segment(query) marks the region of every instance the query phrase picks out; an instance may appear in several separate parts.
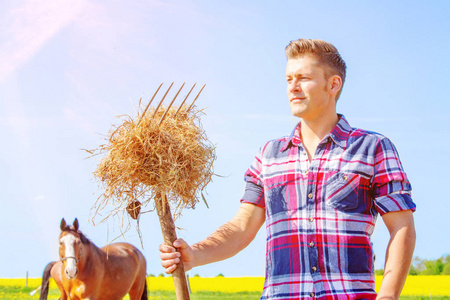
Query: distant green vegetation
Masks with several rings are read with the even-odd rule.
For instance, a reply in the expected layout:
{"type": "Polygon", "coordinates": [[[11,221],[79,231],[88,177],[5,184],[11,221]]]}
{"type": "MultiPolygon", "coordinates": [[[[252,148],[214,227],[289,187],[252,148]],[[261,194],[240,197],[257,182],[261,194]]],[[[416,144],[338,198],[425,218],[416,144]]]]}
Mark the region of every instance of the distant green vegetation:
{"type": "MultiPolygon", "coordinates": [[[[422,259],[418,257],[414,257],[411,264],[409,271],[409,275],[450,275],[450,255],[445,255],[440,258],[435,260],[422,259]]],[[[377,270],[375,272],[376,275],[383,275],[383,269],[377,270]]]]}
{"type": "Polygon", "coordinates": [[[420,259],[419,257],[414,257],[412,263],[410,267],[409,274],[412,275],[450,275],[450,255],[447,255],[435,260],[420,259]]]}

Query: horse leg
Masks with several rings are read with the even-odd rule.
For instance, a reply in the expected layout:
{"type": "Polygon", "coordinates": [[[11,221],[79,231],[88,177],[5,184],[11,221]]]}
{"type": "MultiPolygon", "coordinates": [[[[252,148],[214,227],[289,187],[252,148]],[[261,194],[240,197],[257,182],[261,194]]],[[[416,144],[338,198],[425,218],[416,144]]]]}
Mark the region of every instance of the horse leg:
{"type": "Polygon", "coordinates": [[[56,262],[54,266],[51,269],[51,276],[56,284],[58,289],[59,289],[61,296],[59,299],[62,300],[67,300],[68,298],[64,289],[63,282],[62,268],[62,264],[59,260],[59,262],[56,262]]]}
{"type": "Polygon", "coordinates": [[[145,277],[144,286],[144,287],[141,298],[140,300],[148,300],[147,282],[146,278],[145,277]]]}
{"type": "Polygon", "coordinates": [[[49,283],[49,278],[52,277],[57,285],[57,286],[60,291],[61,295],[60,300],[67,300],[68,298],[65,292],[63,287],[62,282],[60,271],[59,262],[50,262],[46,267],[44,271],[43,278],[41,286],[41,294],[39,299],[42,300],[46,300],[48,295],[49,283]]]}
{"type": "Polygon", "coordinates": [[[68,297],[65,292],[63,288],[58,285],[58,289],[60,290],[61,296],[59,299],[60,300],[67,300],[68,298],[68,297]]]}
{"type": "Polygon", "coordinates": [[[141,278],[141,280],[137,279],[133,284],[129,292],[129,294],[130,300],[146,300],[148,299],[147,290],[147,284],[145,276],[143,281],[141,278]]]}

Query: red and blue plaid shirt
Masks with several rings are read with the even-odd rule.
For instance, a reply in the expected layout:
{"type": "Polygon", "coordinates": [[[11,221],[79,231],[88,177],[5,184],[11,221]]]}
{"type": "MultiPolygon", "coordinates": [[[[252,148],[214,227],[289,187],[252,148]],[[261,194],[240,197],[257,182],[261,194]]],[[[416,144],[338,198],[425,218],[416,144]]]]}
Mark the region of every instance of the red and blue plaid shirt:
{"type": "Polygon", "coordinates": [[[373,253],[371,239],[378,213],[383,214],[393,211],[415,209],[415,205],[410,196],[411,186],[403,169],[396,150],[390,140],[380,134],[352,128],[343,116],[339,115],[340,119],[337,126],[320,142],[311,163],[300,138],[300,123],[289,136],[268,142],[260,150],[256,156],[254,162],[245,174],[246,188],[242,202],[249,203],[265,208],[266,216],[267,247],[266,252],[266,276],[262,299],[302,299],[311,297],[321,299],[376,299],[374,276],[373,253]]]}

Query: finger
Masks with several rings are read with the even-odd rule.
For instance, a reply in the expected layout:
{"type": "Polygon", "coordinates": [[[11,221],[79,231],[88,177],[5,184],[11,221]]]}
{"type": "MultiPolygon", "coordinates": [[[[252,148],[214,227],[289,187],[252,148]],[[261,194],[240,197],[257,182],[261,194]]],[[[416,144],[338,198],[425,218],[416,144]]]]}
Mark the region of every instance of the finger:
{"type": "Polygon", "coordinates": [[[178,265],[173,265],[167,268],[165,268],[165,273],[167,274],[171,274],[176,270],[177,266],[178,265]]]}
{"type": "Polygon", "coordinates": [[[160,256],[161,260],[169,260],[181,257],[181,254],[178,252],[174,252],[170,253],[160,253],[160,256]]]}
{"type": "Polygon", "coordinates": [[[180,259],[178,258],[173,258],[175,259],[165,260],[161,261],[161,265],[165,268],[168,268],[174,265],[177,265],[180,261],[180,259]]]}
{"type": "Polygon", "coordinates": [[[163,253],[172,253],[176,251],[177,250],[173,247],[166,244],[161,244],[159,247],[159,251],[163,253]]]}
{"type": "Polygon", "coordinates": [[[178,249],[184,249],[189,247],[189,245],[182,239],[178,239],[173,242],[173,246],[177,248],[178,249]]]}

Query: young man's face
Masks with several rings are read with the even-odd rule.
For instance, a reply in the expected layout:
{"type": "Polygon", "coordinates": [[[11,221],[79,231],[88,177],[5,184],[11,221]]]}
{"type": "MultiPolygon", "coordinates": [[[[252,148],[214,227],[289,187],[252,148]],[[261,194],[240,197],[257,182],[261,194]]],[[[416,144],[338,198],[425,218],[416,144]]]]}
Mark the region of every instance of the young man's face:
{"type": "Polygon", "coordinates": [[[326,78],[324,69],[319,65],[318,61],[314,56],[306,55],[299,58],[291,59],[287,61],[286,71],[287,89],[287,93],[291,110],[294,116],[307,120],[313,120],[335,112],[335,101],[330,92],[331,85],[330,80],[326,78]]]}

